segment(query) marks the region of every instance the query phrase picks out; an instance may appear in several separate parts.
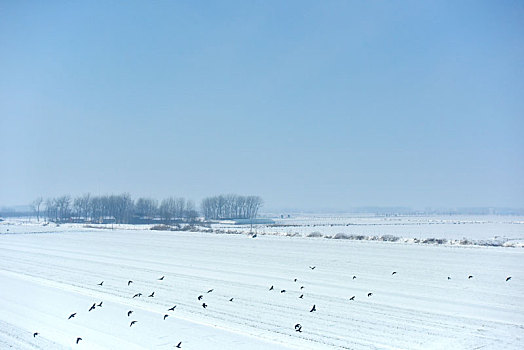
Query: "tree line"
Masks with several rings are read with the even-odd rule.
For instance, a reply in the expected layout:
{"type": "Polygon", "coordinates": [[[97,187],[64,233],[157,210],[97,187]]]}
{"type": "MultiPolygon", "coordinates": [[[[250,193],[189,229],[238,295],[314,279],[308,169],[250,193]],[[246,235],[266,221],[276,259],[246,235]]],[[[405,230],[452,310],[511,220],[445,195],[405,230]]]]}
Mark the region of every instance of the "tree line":
{"type": "Polygon", "coordinates": [[[105,222],[126,223],[140,223],[161,222],[165,223],[182,222],[193,222],[202,216],[207,220],[243,218],[241,219],[255,218],[263,202],[259,196],[222,195],[205,198],[201,204],[201,212],[198,211],[193,201],[180,197],[169,197],[160,201],[150,198],[139,198],[134,201],[128,193],[117,195],[107,195],[95,196],[87,194],[73,198],[69,195],[45,199],[40,196],[31,203],[31,207],[38,220],[42,217],[54,222],[88,222],[101,223],[105,222]]]}
{"type": "Polygon", "coordinates": [[[202,202],[201,206],[203,215],[207,218],[212,219],[223,219],[236,218],[247,219],[256,218],[259,210],[263,203],[262,199],[258,196],[242,196],[231,194],[229,195],[222,195],[205,198],[202,202]]]}

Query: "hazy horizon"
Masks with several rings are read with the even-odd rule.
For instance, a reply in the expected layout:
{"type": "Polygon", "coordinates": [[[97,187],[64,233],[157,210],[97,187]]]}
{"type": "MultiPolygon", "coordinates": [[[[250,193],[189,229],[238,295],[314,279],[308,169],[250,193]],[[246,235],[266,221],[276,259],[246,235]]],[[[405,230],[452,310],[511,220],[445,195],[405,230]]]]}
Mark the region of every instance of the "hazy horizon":
{"type": "Polygon", "coordinates": [[[265,203],[263,209],[332,210],[369,206],[422,208],[429,207],[495,207],[524,208],[524,6],[520,2],[448,1],[430,3],[322,2],[305,1],[279,2],[128,2],[122,4],[93,1],[85,3],[4,2],[0,4],[0,201],[0,206],[26,205],[39,196],[128,193],[134,198],[180,196],[199,202],[203,197],[226,193],[261,196],[265,203]]]}

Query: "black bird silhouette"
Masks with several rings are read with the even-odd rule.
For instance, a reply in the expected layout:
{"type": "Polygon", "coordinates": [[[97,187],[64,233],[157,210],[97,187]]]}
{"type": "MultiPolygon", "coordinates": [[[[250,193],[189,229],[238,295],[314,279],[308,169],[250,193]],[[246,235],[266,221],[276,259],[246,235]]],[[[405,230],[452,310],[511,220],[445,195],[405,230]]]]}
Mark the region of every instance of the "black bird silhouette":
{"type": "Polygon", "coordinates": [[[81,337],[77,337],[76,342],[77,345],[81,339],[82,341],[82,338],[81,337]]]}
{"type": "Polygon", "coordinates": [[[103,281],[98,284],[100,286],[102,286],[104,282],[104,281],[103,281]]]}
{"type": "Polygon", "coordinates": [[[355,297],[356,296],[352,296],[349,300],[353,301],[355,297]]]}
{"type": "Polygon", "coordinates": [[[304,286],[301,286],[300,288],[301,290],[304,289],[304,286]]]}
{"type": "Polygon", "coordinates": [[[104,302],[99,302],[101,303],[97,304],[98,307],[102,307],[102,303],[104,302]]]}
{"type": "Polygon", "coordinates": [[[91,311],[95,309],[96,303],[94,303],[90,308],[88,311],[90,312],[91,311]]]}
{"type": "Polygon", "coordinates": [[[176,305],[168,309],[168,311],[174,311],[174,310],[176,307],[176,305]]]}
{"type": "Polygon", "coordinates": [[[159,280],[163,280],[165,276],[163,276],[158,279],[159,280]]]}
{"type": "Polygon", "coordinates": [[[131,298],[140,297],[142,296],[142,293],[138,293],[136,294],[131,298]]]}
{"type": "Polygon", "coordinates": [[[178,345],[176,345],[177,348],[181,348],[181,346],[182,342],[179,342],[178,345]]]}
{"type": "Polygon", "coordinates": [[[209,293],[213,292],[214,289],[211,289],[206,292],[209,293]]]}
{"type": "Polygon", "coordinates": [[[257,234],[255,234],[251,237],[254,238],[258,237],[257,236],[257,234]]]}
{"type": "Polygon", "coordinates": [[[154,293],[156,292],[152,292],[148,297],[154,297],[154,293]]]}
{"type": "Polygon", "coordinates": [[[394,271],[393,270],[392,275],[394,275],[398,272],[394,271]]]}
{"type": "Polygon", "coordinates": [[[287,291],[284,289],[280,291],[282,292],[280,293],[285,293],[287,291]]]}
{"type": "Polygon", "coordinates": [[[296,279],[295,277],[294,282],[297,282],[297,278],[296,279]]]}
{"type": "Polygon", "coordinates": [[[164,320],[170,315],[167,314],[165,314],[163,318],[164,320]]]}
{"type": "Polygon", "coordinates": [[[74,316],[75,318],[76,313],[71,314],[68,318],[69,319],[73,318],[74,316]]]}
{"type": "Polygon", "coordinates": [[[207,304],[203,303],[202,306],[203,308],[207,308],[207,304]]]}
{"type": "Polygon", "coordinates": [[[447,279],[450,280],[452,278],[448,276],[447,279]]]}
{"type": "Polygon", "coordinates": [[[469,279],[473,278],[473,276],[471,275],[469,275],[468,278],[469,279]]]}
{"type": "Polygon", "coordinates": [[[309,266],[310,269],[313,270],[317,267],[315,266],[309,266]]]}
{"type": "Polygon", "coordinates": [[[317,306],[313,305],[312,309],[309,311],[312,312],[316,311],[316,307],[317,306]]]}
{"type": "Polygon", "coordinates": [[[199,295],[198,298],[198,300],[201,300],[203,297],[203,295],[199,295]]]}
{"type": "Polygon", "coordinates": [[[299,297],[299,298],[303,299],[303,295],[302,293],[299,297]]]}
{"type": "Polygon", "coordinates": [[[273,290],[274,289],[273,285],[272,285],[269,290],[273,290]]]}
{"type": "Polygon", "coordinates": [[[368,293],[367,297],[368,296],[369,297],[373,295],[373,293],[368,293]]]}
{"type": "Polygon", "coordinates": [[[352,278],[352,279],[356,279],[356,278],[355,274],[352,278]]]}
{"type": "Polygon", "coordinates": [[[296,324],[295,326],[295,330],[298,332],[302,332],[302,326],[300,324],[296,324]]]}
{"type": "Polygon", "coordinates": [[[128,310],[127,316],[129,317],[133,312],[131,309],[129,312],[128,310]]]}
{"type": "Polygon", "coordinates": [[[232,298],[228,301],[232,302],[233,300],[233,298],[232,298]]]}
{"type": "Polygon", "coordinates": [[[136,323],[138,322],[135,320],[130,323],[130,327],[136,323]]]}
{"type": "Polygon", "coordinates": [[[36,331],[33,335],[33,337],[37,337],[35,336],[40,334],[38,332],[37,333],[36,331]]]}
{"type": "Polygon", "coordinates": [[[513,277],[509,276],[506,278],[506,281],[512,280],[510,279],[513,277]]]}
{"type": "Polygon", "coordinates": [[[134,282],[131,280],[128,281],[128,286],[132,283],[134,282]]]}

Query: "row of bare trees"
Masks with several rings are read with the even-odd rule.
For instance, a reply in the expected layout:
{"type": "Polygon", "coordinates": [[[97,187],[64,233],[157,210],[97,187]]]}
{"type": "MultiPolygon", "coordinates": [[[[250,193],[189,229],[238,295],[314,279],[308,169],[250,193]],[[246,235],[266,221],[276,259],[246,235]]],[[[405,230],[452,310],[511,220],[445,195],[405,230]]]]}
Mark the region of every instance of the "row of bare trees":
{"type": "MultiPolygon", "coordinates": [[[[134,202],[129,194],[112,195],[94,196],[87,194],[74,198],[68,195],[45,199],[39,197],[30,205],[39,222],[41,216],[46,217],[48,221],[61,222],[71,221],[92,222],[105,222],[109,220],[119,223],[130,223],[157,220],[167,223],[178,221],[194,221],[200,216],[193,201],[178,197],[171,197],[164,199],[159,203],[157,200],[149,198],[139,198],[134,202]]],[[[201,206],[203,216],[207,219],[240,218],[255,218],[262,203],[261,197],[255,196],[221,195],[204,199],[201,206]]]]}
{"type": "Polygon", "coordinates": [[[262,199],[258,196],[243,196],[232,194],[227,195],[222,195],[205,198],[202,202],[202,213],[206,219],[223,219],[236,218],[249,219],[256,218],[259,210],[263,203],[262,199]]]}

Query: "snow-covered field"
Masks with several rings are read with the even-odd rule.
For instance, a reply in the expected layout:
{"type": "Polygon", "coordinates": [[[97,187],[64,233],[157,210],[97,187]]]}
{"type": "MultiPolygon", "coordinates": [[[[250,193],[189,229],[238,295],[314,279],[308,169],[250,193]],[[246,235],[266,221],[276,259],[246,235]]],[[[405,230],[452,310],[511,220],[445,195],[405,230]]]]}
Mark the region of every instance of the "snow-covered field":
{"type": "MultiPolygon", "coordinates": [[[[173,349],[180,342],[183,349],[524,349],[524,249],[520,248],[416,244],[265,235],[252,238],[246,235],[220,235],[208,233],[157,231],[127,227],[110,230],[84,228],[79,225],[45,226],[9,221],[0,223],[0,348],[29,349],[79,348],[90,349],[173,349]],[[295,332],[297,322],[302,326],[302,332],[295,332]],[[102,304],[89,312],[92,303],[102,304]]],[[[474,224],[448,224],[460,227],[475,227],[492,235],[508,235],[503,227],[517,227],[512,236],[521,236],[522,223],[496,224],[485,231],[482,223],[474,224]]]]}
{"type": "MultiPolygon", "coordinates": [[[[458,244],[466,238],[471,243],[486,244],[497,243],[509,246],[522,246],[524,242],[524,217],[518,216],[498,216],[494,215],[470,216],[453,215],[445,216],[386,216],[364,215],[339,215],[294,215],[290,218],[275,219],[275,225],[256,225],[254,229],[261,234],[307,236],[313,233],[326,237],[332,237],[338,234],[347,235],[373,237],[393,236],[407,242],[432,238],[446,240],[451,244],[458,244]]],[[[248,225],[233,225],[225,222],[220,224],[212,225],[216,229],[249,232],[252,228],[248,225]]]]}

